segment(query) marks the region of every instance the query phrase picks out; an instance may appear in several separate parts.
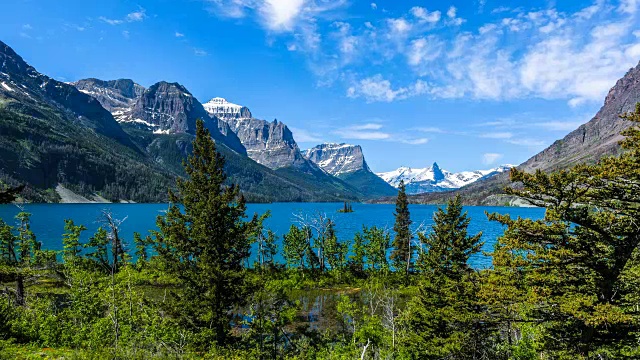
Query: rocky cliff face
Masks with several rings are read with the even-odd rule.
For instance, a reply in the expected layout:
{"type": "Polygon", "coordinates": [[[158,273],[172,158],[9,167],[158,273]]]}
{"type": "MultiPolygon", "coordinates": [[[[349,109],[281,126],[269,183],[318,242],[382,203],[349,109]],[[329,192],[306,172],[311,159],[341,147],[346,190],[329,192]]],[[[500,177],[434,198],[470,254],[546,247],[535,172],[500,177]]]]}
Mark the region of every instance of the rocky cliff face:
{"type": "Polygon", "coordinates": [[[195,123],[197,119],[202,119],[210,130],[213,138],[222,142],[236,152],[246,155],[246,151],[235,134],[227,123],[208,114],[200,102],[183,86],[177,83],[159,82],[147,89],[129,79],[112,80],[106,81],[92,78],[80,80],[72,84],[82,92],[93,97],[100,102],[105,109],[109,110],[117,121],[121,123],[129,123],[157,134],[175,134],[186,133],[193,134],[195,130],[195,123]]]}
{"type": "Polygon", "coordinates": [[[72,83],[77,89],[86,94],[91,96],[100,102],[103,107],[114,115],[117,121],[121,118],[126,119],[125,113],[131,109],[137,100],[143,93],[146,89],[142,86],[129,79],[122,79],[106,81],[93,78],[79,80],[72,83]]]}
{"type": "Polygon", "coordinates": [[[335,176],[351,173],[361,170],[370,171],[363,154],[362,149],[359,145],[339,144],[322,144],[304,151],[303,156],[316,164],[329,173],[335,176]]]}
{"type": "Polygon", "coordinates": [[[549,147],[519,166],[526,171],[534,171],[538,169],[545,171],[567,168],[578,163],[587,162],[595,162],[603,156],[619,154],[620,150],[619,141],[623,138],[620,134],[623,130],[631,126],[630,122],[619,118],[620,114],[634,110],[636,103],[640,101],[640,64],[634,68],[629,70],[623,78],[617,81],[616,85],[609,92],[602,107],[596,115],[588,122],[561,139],[555,142],[549,147]]]}
{"type": "Polygon", "coordinates": [[[255,161],[272,169],[291,167],[308,170],[311,165],[303,156],[290,130],[284,123],[274,120],[273,122],[252,118],[249,109],[240,105],[232,104],[221,98],[215,98],[203,105],[210,116],[220,118],[236,134],[247,151],[248,156],[255,161]]]}
{"type": "MultiPolygon", "coordinates": [[[[27,63],[7,45],[0,41],[0,97],[17,100],[4,104],[9,108],[22,104],[28,106],[29,115],[45,118],[48,114],[40,114],[38,108],[38,104],[47,104],[63,112],[66,118],[90,128],[99,133],[115,139],[128,146],[133,146],[126,134],[120,127],[109,112],[105,110],[97,100],[77,90],[74,86],[58,81],[40,73],[27,63]]],[[[23,112],[28,110],[24,105],[19,111],[23,112]]]]}
{"type": "Polygon", "coordinates": [[[153,85],[142,94],[131,109],[130,118],[134,121],[145,122],[154,128],[154,133],[194,133],[195,129],[195,124],[197,119],[209,119],[208,115],[202,106],[188,91],[185,87],[177,83],[170,83],[162,81],[153,85]]]}

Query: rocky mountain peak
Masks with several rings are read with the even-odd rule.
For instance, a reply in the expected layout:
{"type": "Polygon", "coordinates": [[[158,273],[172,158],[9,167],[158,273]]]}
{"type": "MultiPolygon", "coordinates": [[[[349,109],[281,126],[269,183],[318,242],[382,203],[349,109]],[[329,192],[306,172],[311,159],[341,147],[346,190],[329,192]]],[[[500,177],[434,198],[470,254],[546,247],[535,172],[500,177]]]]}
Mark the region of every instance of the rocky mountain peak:
{"type": "Polygon", "coordinates": [[[592,163],[604,156],[617,154],[620,150],[619,142],[623,139],[621,132],[632,125],[632,123],[619,118],[620,114],[634,110],[636,103],[640,101],[640,64],[631,69],[620,79],[616,83],[609,92],[602,107],[592,119],[550,146],[521,165],[520,168],[529,171],[541,170],[548,171],[567,168],[578,163],[585,162],[592,163]]]}
{"type": "Polygon", "coordinates": [[[311,161],[327,172],[333,175],[338,175],[352,173],[361,170],[370,171],[363,154],[362,149],[359,145],[352,145],[343,143],[339,144],[333,143],[325,143],[304,151],[304,156],[311,161]]]}
{"type": "Polygon", "coordinates": [[[136,83],[130,79],[125,79],[111,80],[107,81],[94,78],[89,78],[70,83],[80,91],[93,97],[100,102],[102,106],[113,114],[117,121],[126,121],[125,113],[145,91],[144,87],[136,83]]]}
{"type": "Polygon", "coordinates": [[[434,162],[431,168],[433,175],[433,180],[437,182],[445,179],[445,175],[442,170],[437,163],[438,162],[434,162]]]}
{"type": "Polygon", "coordinates": [[[252,114],[248,108],[241,105],[235,104],[228,101],[224,98],[220,97],[216,97],[203,104],[203,106],[208,113],[224,120],[229,119],[247,119],[252,118],[252,114]]]}

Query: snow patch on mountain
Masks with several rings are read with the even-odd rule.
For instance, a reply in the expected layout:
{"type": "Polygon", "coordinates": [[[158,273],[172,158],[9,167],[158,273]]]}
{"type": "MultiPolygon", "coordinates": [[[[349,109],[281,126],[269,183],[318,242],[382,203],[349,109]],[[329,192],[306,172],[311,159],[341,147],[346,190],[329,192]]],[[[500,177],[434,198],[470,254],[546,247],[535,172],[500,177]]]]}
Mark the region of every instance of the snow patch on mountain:
{"type": "Polygon", "coordinates": [[[321,168],[331,175],[338,176],[343,174],[347,174],[362,170],[371,171],[365,161],[361,147],[357,145],[329,143],[325,143],[304,151],[303,152],[304,157],[315,163],[321,168]]]}
{"type": "Polygon", "coordinates": [[[422,168],[401,167],[393,171],[380,173],[376,174],[391,185],[397,188],[403,180],[409,194],[417,194],[431,192],[451,191],[503,172],[509,171],[515,165],[503,165],[496,168],[486,170],[466,171],[454,173],[441,169],[436,162],[430,167],[422,168]]]}
{"type": "Polygon", "coordinates": [[[210,114],[219,117],[223,119],[230,118],[242,118],[251,117],[246,114],[244,110],[248,108],[241,105],[235,104],[228,101],[224,98],[216,97],[203,104],[204,109],[210,114]]]}

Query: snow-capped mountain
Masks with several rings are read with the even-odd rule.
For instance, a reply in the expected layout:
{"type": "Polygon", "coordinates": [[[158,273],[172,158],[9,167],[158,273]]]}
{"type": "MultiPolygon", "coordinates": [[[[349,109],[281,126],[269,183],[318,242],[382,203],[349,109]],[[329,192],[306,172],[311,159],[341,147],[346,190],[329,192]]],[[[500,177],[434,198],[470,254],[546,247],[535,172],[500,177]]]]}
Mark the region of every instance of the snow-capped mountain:
{"type": "Polygon", "coordinates": [[[396,194],[397,190],[373,173],[370,169],[365,160],[362,148],[358,145],[328,143],[319,145],[303,152],[304,157],[311,161],[328,173],[342,180],[364,192],[374,197],[392,196],[396,194]]]}
{"type": "Polygon", "coordinates": [[[362,149],[359,145],[340,144],[332,143],[328,143],[319,145],[313,148],[303,151],[304,156],[315,163],[328,173],[337,176],[343,174],[352,173],[359,170],[363,170],[370,171],[363,154],[362,149]]]}
{"type": "Polygon", "coordinates": [[[220,119],[228,124],[232,130],[238,137],[247,150],[248,156],[255,161],[274,170],[291,167],[307,172],[312,171],[321,171],[316,165],[304,158],[289,128],[283,123],[275,120],[271,122],[254,118],[247,107],[232,103],[221,97],[215,97],[203,105],[204,109],[213,117],[220,119]]]}
{"type": "Polygon", "coordinates": [[[454,173],[441,169],[436,162],[431,167],[414,169],[407,167],[401,167],[398,169],[390,172],[378,173],[377,175],[391,185],[397,188],[401,180],[405,182],[407,194],[417,194],[431,192],[451,191],[473,183],[479,180],[488,178],[500,173],[508,171],[515,166],[511,165],[503,165],[496,168],[485,170],[467,171],[454,173]]]}
{"type": "Polygon", "coordinates": [[[225,99],[220,97],[216,97],[203,104],[203,106],[207,112],[211,115],[215,116],[224,120],[231,119],[248,119],[252,118],[252,114],[247,107],[229,102],[225,99]]]}

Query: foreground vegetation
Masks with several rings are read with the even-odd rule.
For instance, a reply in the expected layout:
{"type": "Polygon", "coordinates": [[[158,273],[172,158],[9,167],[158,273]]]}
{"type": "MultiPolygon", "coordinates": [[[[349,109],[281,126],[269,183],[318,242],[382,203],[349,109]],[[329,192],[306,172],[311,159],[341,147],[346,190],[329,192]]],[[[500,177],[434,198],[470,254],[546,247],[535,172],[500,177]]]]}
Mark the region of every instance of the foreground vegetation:
{"type": "MultiPolygon", "coordinates": [[[[186,179],[177,181],[177,192],[169,191],[172,207],[157,220],[158,229],[145,238],[135,235],[136,249],[127,249],[118,232],[119,221],[105,212],[102,226],[85,244],[79,241],[85,228],[69,220],[65,223],[64,250],[58,253],[41,248],[30,228],[30,214],[19,213],[15,227],[0,221],[0,358],[83,358],[358,359],[607,359],[640,357],[639,335],[640,281],[640,128],[628,129],[621,158],[606,158],[596,165],[580,165],[568,171],[528,174],[512,170],[511,179],[523,185],[509,192],[547,209],[544,220],[530,220],[488,213],[489,218],[506,226],[492,253],[493,269],[477,270],[468,267],[468,258],[481,250],[481,234],[467,234],[469,220],[457,198],[434,213],[434,225],[427,231],[412,232],[407,198],[402,186],[397,199],[393,233],[376,227],[365,228],[352,239],[337,239],[332,220],[321,214],[303,219],[283,236],[281,249],[274,233],[262,226],[269,213],[246,217],[245,201],[237,186],[225,186],[224,160],[204,127],[199,122],[192,155],[185,164],[186,179]],[[317,313],[308,313],[308,302],[322,303],[317,313]],[[254,264],[247,264],[252,247],[257,250],[254,264]],[[279,253],[286,262],[276,262],[279,253]]],[[[640,124],[640,107],[626,118],[640,124]]],[[[4,202],[16,194],[5,192],[0,197],[4,202]]]]}

